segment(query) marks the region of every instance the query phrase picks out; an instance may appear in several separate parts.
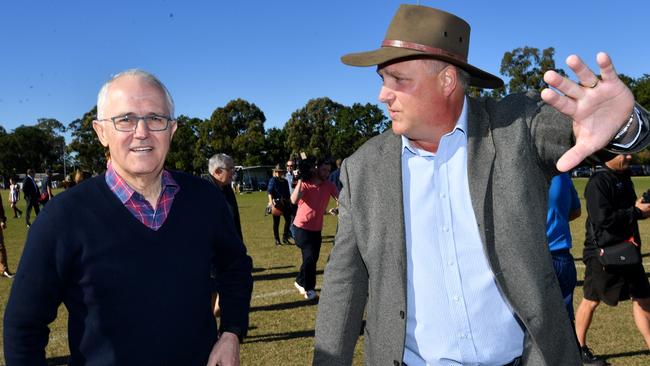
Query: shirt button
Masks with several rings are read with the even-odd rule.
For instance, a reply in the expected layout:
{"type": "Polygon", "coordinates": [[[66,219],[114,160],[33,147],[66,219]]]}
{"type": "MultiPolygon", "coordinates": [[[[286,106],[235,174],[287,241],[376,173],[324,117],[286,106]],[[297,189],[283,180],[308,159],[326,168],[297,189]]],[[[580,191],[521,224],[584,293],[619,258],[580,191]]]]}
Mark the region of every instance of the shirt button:
{"type": "Polygon", "coordinates": [[[443,231],[446,232],[450,231],[449,230],[448,227],[443,227],[443,231]]]}
{"type": "Polygon", "coordinates": [[[454,262],[453,261],[449,261],[448,264],[450,266],[454,266],[454,262]]]}
{"type": "Polygon", "coordinates": [[[404,311],[400,311],[400,312],[399,314],[401,319],[404,319],[405,318],[405,314],[404,311]]]}
{"type": "Polygon", "coordinates": [[[446,194],[443,193],[439,196],[443,199],[445,199],[446,198],[446,194]]]}
{"type": "Polygon", "coordinates": [[[453,296],[453,300],[457,302],[459,301],[459,296],[453,296]]]}

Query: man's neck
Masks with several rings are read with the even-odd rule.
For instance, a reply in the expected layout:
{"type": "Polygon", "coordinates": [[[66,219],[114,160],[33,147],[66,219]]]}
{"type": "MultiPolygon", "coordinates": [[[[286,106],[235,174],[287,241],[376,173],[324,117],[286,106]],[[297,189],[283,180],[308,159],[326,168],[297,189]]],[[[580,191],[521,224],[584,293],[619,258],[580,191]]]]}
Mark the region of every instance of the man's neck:
{"type": "Polygon", "coordinates": [[[158,199],[162,190],[162,168],[157,174],[153,174],[140,176],[129,176],[121,172],[117,169],[115,169],[116,173],[134,190],[143,196],[151,205],[155,210],[156,208],[158,199]]]}

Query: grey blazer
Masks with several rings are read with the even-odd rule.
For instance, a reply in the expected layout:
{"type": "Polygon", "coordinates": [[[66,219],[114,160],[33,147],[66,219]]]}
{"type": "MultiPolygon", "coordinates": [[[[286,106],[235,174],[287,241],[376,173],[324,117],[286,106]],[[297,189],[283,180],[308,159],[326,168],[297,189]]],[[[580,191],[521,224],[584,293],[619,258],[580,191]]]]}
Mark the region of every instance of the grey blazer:
{"type": "MultiPolygon", "coordinates": [[[[512,95],[500,101],[468,98],[468,164],[469,190],[484,249],[500,290],[511,305],[525,330],[525,339],[523,359],[525,365],[581,365],[574,334],[564,307],[546,243],[545,227],[547,208],[548,182],[556,172],[555,163],[572,143],[571,121],[543,102],[536,93],[512,95]]],[[[406,254],[401,172],[401,139],[390,130],[368,141],[341,165],[341,181],[344,186],[339,198],[339,223],[334,247],[327,265],[317,316],[314,365],[351,365],[355,343],[360,333],[365,308],[365,360],[368,365],[401,365],[403,359],[406,323],[406,254]]]]}

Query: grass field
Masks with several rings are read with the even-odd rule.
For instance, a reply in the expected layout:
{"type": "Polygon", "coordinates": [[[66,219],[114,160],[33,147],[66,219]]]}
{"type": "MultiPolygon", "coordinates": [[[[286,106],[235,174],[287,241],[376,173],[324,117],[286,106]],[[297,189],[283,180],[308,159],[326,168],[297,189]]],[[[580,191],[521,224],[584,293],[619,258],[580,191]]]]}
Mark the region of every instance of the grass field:
{"type": "MultiPolygon", "coordinates": [[[[242,347],[242,365],[309,365],[312,357],[316,304],[304,300],[292,286],[300,264],[300,250],[294,246],[275,247],[273,243],[271,218],[264,216],[263,209],[267,201],[266,193],[256,193],[237,195],[246,245],[254,262],[254,289],[251,307],[249,335],[242,347]]],[[[589,344],[597,354],[607,356],[611,365],[650,365],[650,354],[634,324],[629,301],[614,308],[603,305],[597,311],[589,335],[589,344]]],[[[24,219],[13,219],[6,200],[8,192],[0,190],[7,215],[9,228],[4,232],[11,270],[15,270],[21,254],[26,234],[24,219]]],[[[68,353],[66,335],[66,310],[62,307],[59,311],[59,317],[51,326],[51,334],[47,352],[51,365],[64,365],[68,353]]],[[[578,277],[581,285],[585,267],[580,260],[584,237],[584,220],[586,215],[583,201],[583,216],[571,224],[574,237],[574,254],[578,268],[578,277]]],[[[327,215],[323,232],[324,242],[318,267],[319,273],[317,288],[321,285],[323,269],[330,251],[336,226],[336,218],[327,215]]],[[[646,271],[650,272],[650,220],[640,223],[642,239],[646,244],[643,251],[646,271]]],[[[0,278],[0,314],[3,314],[12,280],[0,278]]],[[[634,179],[638,195],[650,187],[650,177],[634,179]]],[[[587,178],[579,178],[574,180],[578,193],[582,197],[587,178]]],[[[361,347],[359,342],[354,365],[362,365],[361,347]]],[[[575,293],[576,307],[582,297],[582,291],[579,287],[575,293]]],[[[0,364],[5,360],[0,346],[0,364]]],[[[25,204],[21,199],[20,206],[25,204]]]]}

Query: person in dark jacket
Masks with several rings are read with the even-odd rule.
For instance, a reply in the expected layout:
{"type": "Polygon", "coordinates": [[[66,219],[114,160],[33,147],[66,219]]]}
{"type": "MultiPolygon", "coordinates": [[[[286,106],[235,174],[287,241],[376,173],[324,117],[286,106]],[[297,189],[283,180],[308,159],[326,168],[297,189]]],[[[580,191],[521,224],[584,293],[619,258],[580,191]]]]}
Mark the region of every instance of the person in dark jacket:
{"type": "Polygon", "coordinates": [[[27,174],[23,182],[23,191],[26,202],[26,210],[25,218],[27,227],[29,228],[31,224],[31,220],[30,220],[32,208],[37,216],[40,211],[39,201],[40,197],[40,190],[34,178],[35,176],[35,171],[32,169],[28,169],[27,174]]]}
{"type": "Polygon", "coordinates": [[[650,286],[642,264],[625,266],[618,268],[604,267],[597,258],[599,248],[619,243],[626,240],[631,240],[638,244],[640,249],[641,241],[637,222],[650,216],[650,205],[637,198],[628,168],[631,158],[628,154],[611,155],[603,167],[598,169],[590,178],[585,189],[585,197],[588,216],[586,222],[586,233],[583,254],[583,260],[586,266],[584,285],[584,297],[576,312],[576,334],[582,350],[583,363],[604,364],[604,362],[593,355],[586,342],[587,334],[594,313],[601,301],[610,306],[615,306],[621,301],[632,299],[633,314],[635,322],[647,345],[650,349],[650,286]]]}
{"type": "Polygon", "coordinates": [[[276,246],[283,244],[289,245],[290,243],[288,239],[291,235],[290,230],[292,211],[290,196],[290,187],[288,182],[284,176],[285,170],[281,168],[279,164],[277,164],[269,181],[267,190],[268,196],[268,207],[271,208],[273,220],[273,232],[276,246]],[[279,230],[280,216],[284,217],[283,237],[281,243],[280,241],[279,230]]]}

